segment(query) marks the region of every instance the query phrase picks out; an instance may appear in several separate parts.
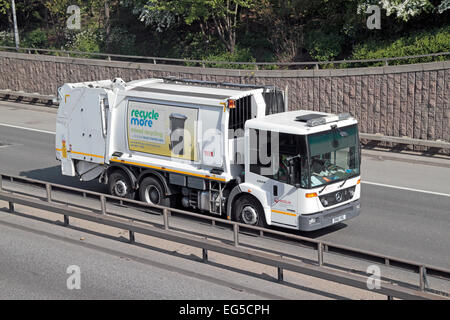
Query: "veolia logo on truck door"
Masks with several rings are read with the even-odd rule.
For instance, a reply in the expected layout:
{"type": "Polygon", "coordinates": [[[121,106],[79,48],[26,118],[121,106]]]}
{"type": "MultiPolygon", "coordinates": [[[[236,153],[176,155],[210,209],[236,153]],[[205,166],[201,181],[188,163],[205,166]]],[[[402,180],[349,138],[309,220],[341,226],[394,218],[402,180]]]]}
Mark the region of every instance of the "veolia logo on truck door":
{"type": "Polygon", "coordinates": [[[133,101],[129,101],[128,106],[127,128],[128,136],[128,146],[131,151],[135,151],[171,157],[181,158],[195,161],[197,160],[196,143],[196,137],[198,113],[198,109],[175,106],[167,106],[144,102],[133,101]]]}

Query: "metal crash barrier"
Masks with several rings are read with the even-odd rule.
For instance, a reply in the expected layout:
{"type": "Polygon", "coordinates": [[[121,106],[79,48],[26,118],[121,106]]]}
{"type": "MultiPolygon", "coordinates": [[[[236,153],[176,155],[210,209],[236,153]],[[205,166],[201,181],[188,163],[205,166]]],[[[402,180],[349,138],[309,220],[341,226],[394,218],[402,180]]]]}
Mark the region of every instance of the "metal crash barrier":
{"type": "Polygon", "coordinates": [[[68,226],[71,218],[76,218],[126,230],[129,232],[129,243],[135,242],[135,234],[142,234],[202,249],[203,262],[208,262],[208,251],[211,251],[271,266],[277,268],[278,282],[283,283],[283,271],[286,270],[309,276],[318,278],[369,291],[386,296],[390,299],[394,298],[407,299],[441,299],[450,300],[447,292],[437,292],[427,287],[427,277],[436,277],[450,282],[450,270],[447,270],[344,246],[265,228],[249,226],[239,223],[218,218],[177,209],[143,203],[139,201],[120,198],[104,194],[66,186],[26,178],[0,174],[0,199],[9,203],[9,212],[14,212],[16,204],[60,214],[64,216],[64,225],[68,226]],[[409,270],[418,274],[418,285],[406,285],[397,280],[395,284],[382,280],[380,289],[369,289],[367,285],[367,276],[340,270],[327,266],[324,260],[324,251],[333,252],[352,257],[359,256],[393,267],[397,266],[405,270],[409,270]],[[274,254],[248,248],[240,244],[239,236],[242,230],[254,230],[261,236],[280,236],[288,240],[306,244],[314,249],[317,254],[317,262],[309,263],[302,261],[300,256],[296,259],[288,258],[289,254],[281,252],[274,254]],[[208,220],[214,225],[219,222],[229,226],[232,231],[232,239],[211,240],[181,232],[170,227],[171,213],[208,220]],[[108,201],[113,204],[156,210],[161,213],[162,220],[159,224],[153,225],[136,220],[136,216],[119,216],[108,213],[107,206],[108,201]],[[53,197],[55,190],[79,194],[99,201],[99,210],[82,208],[77,208],[77,203],[63,203],[53,197]],[[5,187],[5,183],[42,187],[43,198],[34,191],[32,195],[14,191],[5,187]]]}

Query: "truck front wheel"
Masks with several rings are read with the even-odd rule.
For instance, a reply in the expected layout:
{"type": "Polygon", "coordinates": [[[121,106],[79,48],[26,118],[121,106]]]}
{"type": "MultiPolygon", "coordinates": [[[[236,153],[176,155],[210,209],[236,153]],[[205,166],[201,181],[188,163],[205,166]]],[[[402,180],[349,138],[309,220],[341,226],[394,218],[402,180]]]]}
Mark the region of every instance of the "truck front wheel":
{"type": "Polygon", "coordinates": [[[108,190],[111,195],[124,198],[130,199],[134,199],[135,195],[135,191],[134,191],[129,178],[124,172],[120,171],[115,171],[108,177],[108,190]]]}
{"type": "Polygon", "coordinates": [[[236,200],[234,208],[235,210],[235,221],[243,223],[249,225],[262,227],[266,226],[264,214],[264,210],[258,200],[251,196],[247,195],[243,195],[236,200]]]}

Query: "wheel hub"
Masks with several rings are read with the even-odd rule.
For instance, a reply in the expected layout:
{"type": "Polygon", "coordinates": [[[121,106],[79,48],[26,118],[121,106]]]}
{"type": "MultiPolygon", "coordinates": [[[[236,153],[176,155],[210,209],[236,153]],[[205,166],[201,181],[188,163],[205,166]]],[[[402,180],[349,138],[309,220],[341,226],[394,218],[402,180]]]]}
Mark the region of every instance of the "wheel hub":
{"type": "Polygon", "coordinates": [[[156,204],[156,205],[160,203],[161,197],[159,190],[154,186],[152,184],[145,189],[145,199],[147,203],[156,204]]]}
{"type": "Polygon", "coordinates": [[[114,191],[117,196],[121,197],[125,197],[128,191],[127,184],[122,180],[117,180],[114,186],[114,191]]]}
{"type": "Polygon", "coordinates": [[[258,216],[257,212],[253,207],[249,206],[245,206],[242,210],[241,216],[242,218],[242,220],[245,224],[254,225],[256,224],[258,220],[258,216]]]}

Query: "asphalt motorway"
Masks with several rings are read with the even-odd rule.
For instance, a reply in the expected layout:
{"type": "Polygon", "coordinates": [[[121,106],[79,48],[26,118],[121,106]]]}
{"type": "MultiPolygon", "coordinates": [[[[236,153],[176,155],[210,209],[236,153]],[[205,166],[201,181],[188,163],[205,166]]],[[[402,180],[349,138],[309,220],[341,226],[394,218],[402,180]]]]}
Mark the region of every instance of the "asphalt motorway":
{"type": "MultiPolygon", "coordinates": [[[[450,269],[450,238],[448,232],[450,228],[450,169],[448,161],[441,161],[436,164],[416,162],[408,156],[401,156],[396,159],[383,158],[384,154],[371,153],[363,156],[362,171],[362,212],[360,216],[352,220],[313,233],[300,233],[304,236],[331,241],[340,244],[444,268],[450,269]]],[[[1,103],[0,108],[0,123],[50,131],[48,132],[34,131],[0,125],[0,172],[103,192],[105,187],[95,182],[82,183],[73,178],[60,175],[59,163],[55,160],[54,135],[49,132],[54,131],[54,111],[41,112],[39,108],[29,107],[24,108],[9,104],[1,103]],[[29,119],[19,118],[18,114],[25,111],[29,119]]]]}
{"type": "Polygon", "coordinates": [[[0,299],[96,299],[148,299],[152,300],[201,299],[279,299],[279,297],[241,290],[203,278],[185,274],[167,265],[155,263],[148,259],[128,255],[131,250],[126,251],[120,246],[131,246],[121,243],[114,245],[114,250],[105,250],[105,243],[101,246],[87,245],[73,239],[78,231],[66,230],[64,238],[49,231],[56,226],[47,226],[45,231],[37,231],[36,225],[31,228],[5,222],[1,213],[0,257],[0,299]]]}

